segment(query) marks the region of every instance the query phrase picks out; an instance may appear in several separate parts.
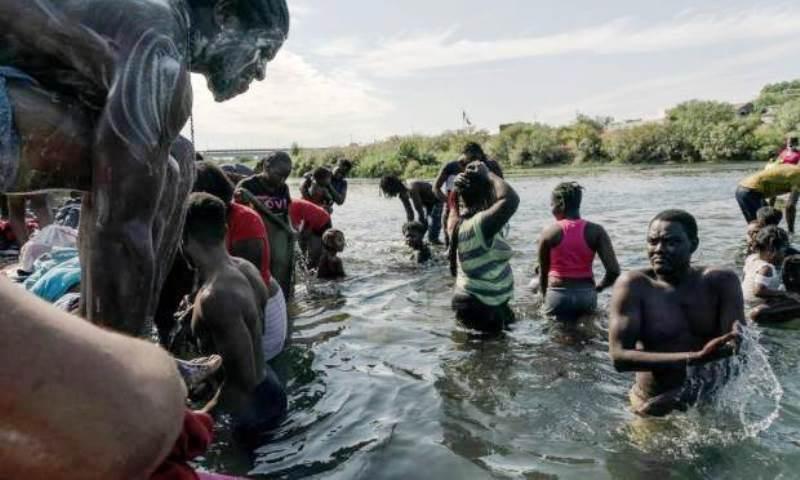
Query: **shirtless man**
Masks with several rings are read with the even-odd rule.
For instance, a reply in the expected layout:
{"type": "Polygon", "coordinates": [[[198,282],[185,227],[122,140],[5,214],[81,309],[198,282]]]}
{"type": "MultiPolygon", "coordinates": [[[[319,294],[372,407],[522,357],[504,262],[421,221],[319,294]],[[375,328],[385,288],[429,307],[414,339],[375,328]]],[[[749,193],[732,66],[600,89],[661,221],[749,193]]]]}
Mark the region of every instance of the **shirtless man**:
{"type": "Polygon", "coordinates": [[[0,56],[9,68],[0,72],[5,84],[0,97],[12,106],[17,148],[0,150],[0,192],[12,194],[33,193],[54,189],[78,190],[88,193],[82,212],[81,239],[83,309],[89,319],[134,334],[142,334],[152,318],[159,290],[178,245],[184,202],[192,183],[191,156],[170,156],[170,150],[191,113],[192,97],[189,71],[204,74],[217,101],[223,101],[246,91],[252,79],[263,79],[266,62],[274,57],[288,33],[288,10],[283,0],[0,0],[0,56]]]}
{"type": "Polygon", "coordinates": [[[221,406],[233,415],[236,430],[248,437],[255,436],[277,425],[286,413],[286,398],[285,393],[272,372],[267,370],[263,349],[264,315],[268,292],[256,267],[247,262],[230,256],[225,248],[226,220],[227,206],[219,199],[207,193],[193,193],[189,198],[184,232],[183,251],[190,263],[195,267],[202,282],[194,301],[192,329],[199,341],[203,354],[219,354],[223,359],[225,382],[222,392],[221,406]]]}
{"type": "Polygon", "coordinates": [[[397,176],[392,175],[381,178],[380,189],[383,194],[389,197],[399,197],[404,207],[407,217],[407,222],[414,222],[416,213],[418,222],[425,226],[428,236],[428,242],[438,245],[442,243],[439,239],[439,233],[441,229],[441,224],[443,203],[434,192],[434,188],[430,183],[422,181],[413,181],[407,186],[397,176]]]}
{"type": "Polygon", "coordinates": [[[650,223],[647,238],[647,250],[652,268],[629,272],[620,277],[615,286],[610,307],[609,352],[615,367],[619,372],[636,371],[636,382],[629,395],[634,412],[641,415],[665,415],[674,410],[684,410],[696,401],[699,387],[714,385],[713,372],[702,365],[732,354],[739,324],[744,322],[743,297],[738,276],[732,271],[702,267],[691,267],[690,260],[699,243],[695,219],[684,210],[667,210],[658,214],[650,223]]]}

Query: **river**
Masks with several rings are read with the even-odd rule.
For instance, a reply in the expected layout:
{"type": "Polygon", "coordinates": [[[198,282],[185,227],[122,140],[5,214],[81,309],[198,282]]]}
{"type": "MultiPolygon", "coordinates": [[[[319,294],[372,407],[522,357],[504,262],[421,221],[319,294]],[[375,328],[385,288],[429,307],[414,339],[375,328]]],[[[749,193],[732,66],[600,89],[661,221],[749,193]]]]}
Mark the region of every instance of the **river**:
{"type": "Polygon", "coordinates": [[[625,408],[633,375],[615,372],[607,355],[608,291],[600,296],[600,312],[592,321],[568,331],[539,314],[541,299],[524,288],[532,276],[538,233],[550,221],[549,194],[556,182],[575,179],[585,187],[583,217],[606,226],[623,269],[646,267],[645,232],[649,218],[664,208],[686,208],[698,218],[701,242],[694,263],[741,269],[745,225],[733,196],[736,183],[746,172],[727,169],[683,172],[621,171],[578,177],[515,178],[511,181],[522,199],[508,236],[515,253],[512,263],[516,285],[514,307],[519,321],[501,337],[486,339],[457,327],[449,305],[453,284],[444,261],[422,268],[409,261],[399,231],[405,216],[399,200],[379,197],[376,183],[352,183],[347,203],[335,211],[334,224],[348,236],[344,258],[348,278],[337,283],[302,280],[290,308],[294,321],[293,344],[278,360],[278,372],[288,383],[291,413],[271,439],[250,458],[235,452],[224,424],[219,429],[219,440],[200,464],[211,470],[259,478],[404,479],[462,479],[505,478],[540,479],[793,478],[800,467],[800,377],[800,323],[779,328],[751,329],[738,379],[726,387],[717,402],[660,420],[639,420],[625,408]]]}

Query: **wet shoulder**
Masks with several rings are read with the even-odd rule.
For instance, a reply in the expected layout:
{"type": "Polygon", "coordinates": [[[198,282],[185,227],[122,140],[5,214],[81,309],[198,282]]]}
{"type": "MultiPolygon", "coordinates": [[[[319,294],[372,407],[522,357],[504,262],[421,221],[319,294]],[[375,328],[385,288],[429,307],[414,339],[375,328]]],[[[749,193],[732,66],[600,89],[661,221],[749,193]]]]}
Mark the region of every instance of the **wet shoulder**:
{"type": "Polygon", "coordinates": [[[738,274],[732,270],[719,267],[697,267],[696,270],[703,283],[712,288],[725,288],[734,285],[739,285],[740,281],[738,274]]]}
{"type": "Polygon", "coordinates": [[[654,283],[655,283],[652,270],[648,269],[641,269],[635,270],[626,271],[620,275],[615,284],[616,289],[642,289],[654,287],[654,283]]]}

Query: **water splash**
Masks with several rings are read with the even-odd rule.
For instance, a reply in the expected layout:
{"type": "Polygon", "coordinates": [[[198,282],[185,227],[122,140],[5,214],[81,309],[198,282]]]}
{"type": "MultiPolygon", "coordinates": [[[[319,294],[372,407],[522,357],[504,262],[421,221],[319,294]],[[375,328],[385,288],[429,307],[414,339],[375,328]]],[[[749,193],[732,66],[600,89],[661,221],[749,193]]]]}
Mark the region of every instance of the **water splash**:
{"type": "Polygon", "coordinates": [[[755,327],[742,328],[742,338],[739,355],[725,362],[720,362],[713,367],[717,378],[728,378],[724,383],[720,382],[702,389],[698,395],[702,400],[694,407],[683,413],[675,413],[663,418],[637,418],[623,429],[628,440],[635,448],[646,452],[674,458],[698,458],[705,448],[733,445],[755,437],[768,429],[779,416],[780,406],[784,391],[768,360],[764,347],[759,342],[761,332],[755,327]]]}

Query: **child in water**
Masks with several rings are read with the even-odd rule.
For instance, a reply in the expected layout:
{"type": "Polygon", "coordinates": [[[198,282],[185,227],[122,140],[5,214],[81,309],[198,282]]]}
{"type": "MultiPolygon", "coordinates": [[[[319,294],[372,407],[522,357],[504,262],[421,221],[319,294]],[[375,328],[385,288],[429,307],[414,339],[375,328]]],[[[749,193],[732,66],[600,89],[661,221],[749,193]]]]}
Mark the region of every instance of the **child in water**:
{"type": "Polygon", "coordinates": [[[800,294],[786,291],[784,286],[782,269],[789,244],[789,237],[784,229],[771,225],[762,228],[755,236],[754,245],[755,253],[748,256],[745,262],[742,289],[747,307],[751,308],[750,317],[753,321],[761,323],[786,321],[800,317],[800,294]]]}
{"type": "Polygon", "coordinates": [[[747,231],[747,253],[751,254],[755,252],[755,239],[759,231],[766,226],[778,226],[783,219],[783,215],[781,211],[769,206],[766,206],[759,209],[756,214],[756,219],[748,224],[747,231]]]}
{"type": "Polygon", "coordinates": [[[420,264],[427,262],[431,259],[431,251],[424,239],[427,230],[426,226],[419,222],[415,221],[404,223],[402,230],[407,245],[416,252],[415,257],[416,262],[420,264]]]}
{"type": "Polygon", "coordinates": [[[317,270],[317,277],[321,279],[337,279],[345,277],[342,260],[337,255],[344,250],[345,244],[345,238],[343,233],[339,230],[331,228],[326,231],[322,237],[323,250],[317,270]]]}

